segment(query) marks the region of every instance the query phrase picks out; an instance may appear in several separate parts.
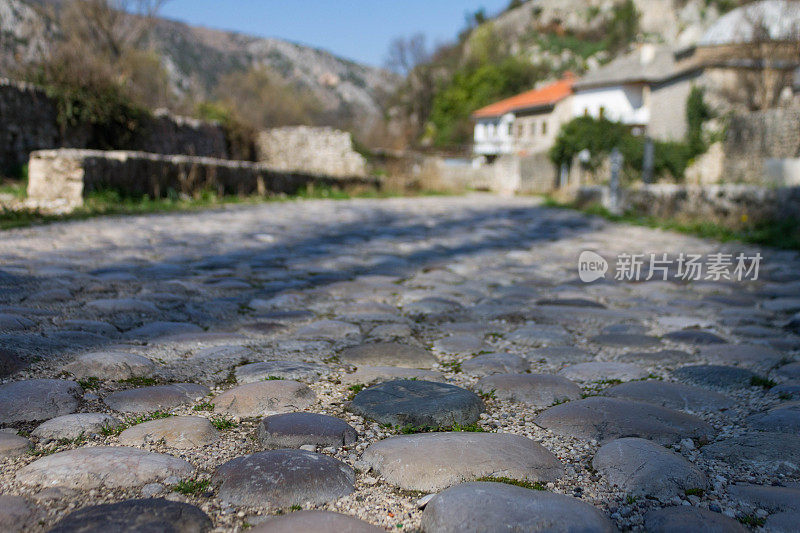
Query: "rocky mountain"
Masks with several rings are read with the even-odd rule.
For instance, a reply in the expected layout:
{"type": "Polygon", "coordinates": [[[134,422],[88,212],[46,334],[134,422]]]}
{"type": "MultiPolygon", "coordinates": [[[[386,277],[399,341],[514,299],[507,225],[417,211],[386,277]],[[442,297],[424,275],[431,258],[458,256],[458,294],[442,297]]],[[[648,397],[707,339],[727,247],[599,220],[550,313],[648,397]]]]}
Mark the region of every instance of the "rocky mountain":
{"type": "MultiPolygon", "coordinates": [[[[527,55],[534,63],[547,62],[557,71],[565,69],[590,70],[626,51],[624,46],[616,50],[609,49],[609,32],[625,30],[625,0],[528,0],[487,22],[508,46],[512,53],[527,55]]],[[[632,0],[638,19],[638,27],[634,34],[621,36],[630,41],[664,43],[676,48],[688,47],[696,44],[706,30],[726,11],[743,2],[739,0],[632,0]]]]}
{"type": "MultiPolygon", "coordinates": [[[[203,96],[211,95],[220,79],[229,73],[262,65],[287,82],[309,90],[321,104],[329,116],[343,116],[356,117],[363,123],[382,119],[382,99],[393,90],[399,81],[395,75],[384,70],[359,64],[336,56],[326,51],[275,39],[265,39],[237,33],[192,26],[172,20],[158,19],[151,30],[152,45],[160,56],[176,91],[193,90],[203,96]]],[[[39,58],[58,31],[58,26],[41,13],[40,4],[44,1],[52,3],[58,0],[0,0],[0,76],[8,73],[13,67],[39,58]]]]}

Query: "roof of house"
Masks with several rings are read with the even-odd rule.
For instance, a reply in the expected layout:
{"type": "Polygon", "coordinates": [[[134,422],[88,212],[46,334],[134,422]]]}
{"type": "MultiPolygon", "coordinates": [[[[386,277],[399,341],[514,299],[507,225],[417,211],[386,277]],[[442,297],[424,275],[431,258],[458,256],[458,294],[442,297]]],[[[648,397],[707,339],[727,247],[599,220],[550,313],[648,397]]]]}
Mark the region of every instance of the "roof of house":
{"type": "Polygon", "coordinates": [[[699,42],[699,46],[712,46],[732,44],[739,44],[751,42],[758,36],[763,33],[763,37],[772,40],[796,40],[800,29],[800,2],[793,0],[762,0],[735,9],[721,17],[708,29],[699,42]]]}
{"type": "Polygon", "coordinates": [[[473,118],[487,118],[501,116],[509,112],[518,111],[556,104],[571,94],[575,78],[572,74],[568,73],[564,78],[541,88],[528,91],[512,97],[496,102],[478,110],[473,113],[473,118]]]}
{"type": "Polygon", "coordinates": [[[573,85],[576,90],[586,88],[633,83],[656,83],[668,80],[687,70],[686,66],[680,65],[676,58],[675,50],[667,46],[647,44],[632,52],[619,57],[602,67],[588,73],[573,85]]]}

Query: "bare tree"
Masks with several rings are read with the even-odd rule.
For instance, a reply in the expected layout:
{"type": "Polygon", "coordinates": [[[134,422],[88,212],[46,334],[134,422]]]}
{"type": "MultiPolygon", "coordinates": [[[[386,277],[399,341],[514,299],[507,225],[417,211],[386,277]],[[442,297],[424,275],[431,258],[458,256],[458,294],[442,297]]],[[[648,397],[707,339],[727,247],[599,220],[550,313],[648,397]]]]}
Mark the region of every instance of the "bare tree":
{"type": "Polygon", "coordinates": [[[738,77],[744,104],[753,110],[763,110],[777,106],[780,102],[783,93],[787,87],[791,89],[795,71],[800,65],[800,27],[797,23],[787,26],[784,21],[776,30],[776,22],[767,20],[764,14],[754,7],[745,11],[745,25],[742,29],[744,41],[739,45],[741,60],[736,66],[739,70],[738,77]]]}
{"type": "Polygon", "coordinates": [[[99,53],[105,54],[112,59],[119,59],[129,50],[140,45],[152,26],[154,18],[167,0],[71,0],[64,7],[59,17],[66,41],[78,40],[89,45],[99,53]]]}
{"type": "Polygon", "coordinates": [[[430,58],[427,42],[425,35],[420,32],[407,38],[401,37],[395,38],[390,44],[385,62],[385,66],[389,69],[404,76],[408,76],[417,66],[427,62],[430,58]]]}

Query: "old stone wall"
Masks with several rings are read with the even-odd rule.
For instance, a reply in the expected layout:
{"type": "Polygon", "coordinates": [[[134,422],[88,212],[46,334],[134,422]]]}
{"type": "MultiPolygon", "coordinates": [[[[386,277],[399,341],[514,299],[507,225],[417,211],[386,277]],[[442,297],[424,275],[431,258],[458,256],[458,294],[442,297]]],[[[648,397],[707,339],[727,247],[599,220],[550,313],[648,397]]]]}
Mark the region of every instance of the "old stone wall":
{"type": "Polygon", "coordinates": [[[83,147],[88,141],[88,132],[71,129],[67,132],[62,132],[57,122],[57,111],[54,102],[40,89],[32,85],[13,82],[0,78],[0,175],[15,173],[20,167],[28,162],[28,156],[31,151],[61,146],[72,147],[83,147]]]}
{"type": "Polygon", "coordinates": [[[106,151],[71,149],[35,151],[30,157],[28,195],[29,201],[44,206],[54,204],[60,207],[76,207],[82,205],[84,196],[93,191],[114,190],[126,195],[138,196],[147,195],[154,198],[163,197],[171,191],[191,195],[210,190],[218,194],[264,194],[281,193],[292,194],[307,186],[329,186],[343,188],[358,186],[377,186],[377,181],[360,178],[334,178],[304,173],[282,172],[258,163],[179,155],[168,155],[123,151],[106,151]]]}
{"type": "Polygon", "coordinates": [[[269,129],[260,133],[256,143],[257,160],[277,170],[303,172],[338,177],[363,177],[367,175],[367,164],[365,158],[353,149],[352,136],[347,132],[326,128],[299,126],[269,129]]]}
{"type": "MultiPolygon", "coordinates": [[[[684,185],[658,184],[625,189],[621,191],[620,206],[622,211],[664,219],[693,220],[702,220],[735,228],[747,223],[767,222],[784,219],[800,219],[800,187],[765,187],[735,184],[715,185],[684,185]]],[[[610,203],[610,195],[607,187],[585,187],[577,191],[575,201],[580,207],[592,203],[603,203],[607,208],[610,203]]]]}
{"type": "Polygon", "coordinates": [[[769,170],[764,166],[767,160],[793,159],[800,157],[800,108],[779,108],[749,113],[738,113],[730,116],[724,149],[726,155],[723,174],[724,181],[728,183],[751,183],[760,184],[770,180],[769,170]]]}
{"type": "Polygon", "coordinates": [[[208,157],[229,158],[225,131],[220,125],[158,113],[148,120],[125,142],[114,139],[99,139],[89,126],[85,126],[63,129],[59,126],[56,104],[41,88],[0,78],[0,173],[12,173],[27,162],[31,151],[58,148],[94,148],[104,145],[120,149],[135,150],[164,154],[185,154],[208,157]]]}

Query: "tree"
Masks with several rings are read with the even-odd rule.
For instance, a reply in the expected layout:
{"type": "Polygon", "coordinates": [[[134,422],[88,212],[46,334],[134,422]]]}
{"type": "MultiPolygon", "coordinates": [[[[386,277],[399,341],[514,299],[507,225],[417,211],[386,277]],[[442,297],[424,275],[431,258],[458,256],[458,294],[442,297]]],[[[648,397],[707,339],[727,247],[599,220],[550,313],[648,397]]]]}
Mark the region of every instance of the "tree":
{"type": "Polygon", "coordinates": [[[435,143],[440,146],[451,146],[467,143],[471,137],[472,124],[470,120],[471,113],[495,100],[508,97],[531,88],[544,73],[544,69],[521,58],[509,57],[498,62],[486,62],[475,65],[467,65],[454,73],[447,85],[441,88],[434,97],[430,119],[434,129],[435,143]]]}
{"type": "Polygon", "coordinates": [[[45,87],[57,104],[59,122],[62,128],[79,125],[91,127],[93,145],[103,148],[117,148],[125,144],[127,136],[136,129],[150,108],[166,106],[172,97],[167,75],[158,57],[144,45],[158,8],[163,4],[163,0],[67,0],[63,3],[47,4],[43,12],[58,30],[58,38],[52,42],[43,57],[21,74],[26,78],[45,87]]]}
{"type": "Polygon", "coordinates": [[[687,126],[686,140],[690,153],[694,156],[704,153],[707,149],[706,141],[703,132],[703,127],[704,123],[713,117],[712,111],[706,103],[704,99],[704,91],[701,87],[693,87],[687,100],[686,112],[687,126]]]}
{"type": "Polygon", "coordinates": [[[789,27],[784,26],[777,32],[773,32],[772,26],[777,22],[766,20],[763,11],[758,8],[758,3],[744,8],[744,24],[750,28],[744,28],[743,33],[746,37],[743,42],[736,45],[737,54],[743,56],[738,78],[741,91],[741,98],[734,92],[728,95],[735,101],[739,100],[752,110],[763,110],[778,106],[784,89],[792,87],[795,70],[800,66],[800,27],[797,23],[789,27]]]}
{"type": "Polygon", "coordinates": [[[219,101],[224,102],[228,108],[234,110],[239,118],[258,129],[279,126],[313,124],[314,118],[321,110],[320,104],[309,91],[284,82],[264,67],[255,67],[249,70],[233,72],[222,79],[216,91],[219,101]]]}
{"type": "Polygon", "coordinates": [[[388,69],[407,77],[416,67],[428,61],[430,57],[425,35],[421,33],[418,33],[406,38],[400,36],[391,41],[387,54],[385,65],[388,69]]]}
{"type": "Polygon", "coordinates": [[[606,37],[604,41],[609,52],[613,54],[625,49],[637,36],[639,29],[639,23],[640,15],[633,0],[627,0],[613,6],[611,17],[606,27],[606,37]]]}
{"type": "Polygon", "coordinates": [[[74,44],[78,41],[90,47],[97,53],[105,55],[116,61],[132,49],[139,47],[152,26],[154,17],[167,0],[69,0],[59,14],[61,29],[67,40],[74,44]]]}

